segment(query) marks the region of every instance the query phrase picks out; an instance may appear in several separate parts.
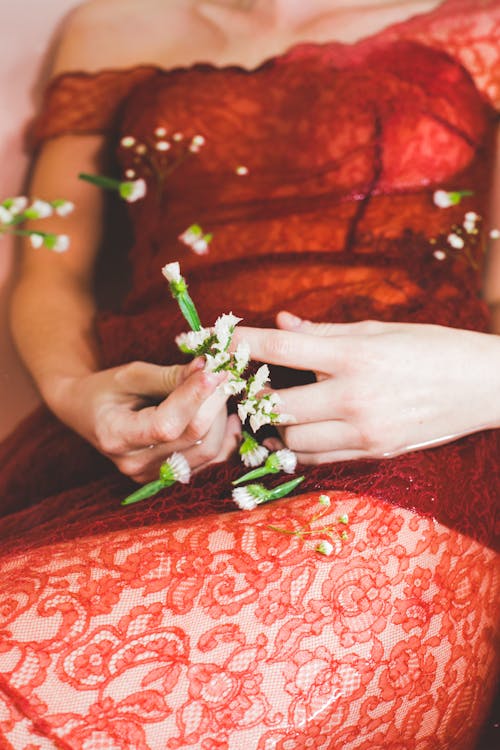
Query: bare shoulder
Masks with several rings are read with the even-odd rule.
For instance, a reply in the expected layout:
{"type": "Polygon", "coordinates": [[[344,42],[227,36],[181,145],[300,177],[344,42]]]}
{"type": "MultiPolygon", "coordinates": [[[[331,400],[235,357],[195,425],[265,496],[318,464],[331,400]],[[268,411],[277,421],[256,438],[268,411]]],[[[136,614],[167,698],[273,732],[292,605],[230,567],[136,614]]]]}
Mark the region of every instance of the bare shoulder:
{"type": "Polygon", "coordinates": [[[216,55],[222,40],[220,32],[197,12],[198,0],[87,0],[67,16],[63,29],[53,70],[54,74],[74,70],[94,71],[105,68],[119,68],[138,64],[179,65],[190,63],[196,54],[208,58],[216,55]]]}

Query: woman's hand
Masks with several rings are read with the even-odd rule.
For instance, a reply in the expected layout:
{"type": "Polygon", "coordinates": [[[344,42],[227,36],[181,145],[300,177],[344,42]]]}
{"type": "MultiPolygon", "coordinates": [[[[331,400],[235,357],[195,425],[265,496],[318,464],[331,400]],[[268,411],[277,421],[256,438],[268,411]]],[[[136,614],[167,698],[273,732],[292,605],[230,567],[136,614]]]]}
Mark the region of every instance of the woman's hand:
{"type": "Polygon", "coordinates": [[[279,430],[286,445],[298,454],[299,461],[306,464],[374,457],[389,457],[412,450],[430,447],[481,429],[500,426],[500,338],[491,335],[432,325],[397,323],[366,322],[351,324],[316,324],[301,320],[287,313],[280,313],[277,319],[280,330],[237,328],[235,342],[244,338],[250,345],[252,358],[264,362],[315,372],[317,383],[280,390],[282,412],[293,415],[293,420],[279,430]]]}
{"type": "Polygon", "coordinates": [[[182,451],[193,469],[226,459],[237,446],[241,427],[236,417],[227,418],[226,397],[217,387],[224,379],[224,375],[205,372],[203,359],[196,359],[188,365],[160,366],[143,362],[136,362],[64,381],[51,405],[59,418],[80,434],[114,462],[120,471],[141,484],[156,478],[160,464],[174,451],[182,451]]]}

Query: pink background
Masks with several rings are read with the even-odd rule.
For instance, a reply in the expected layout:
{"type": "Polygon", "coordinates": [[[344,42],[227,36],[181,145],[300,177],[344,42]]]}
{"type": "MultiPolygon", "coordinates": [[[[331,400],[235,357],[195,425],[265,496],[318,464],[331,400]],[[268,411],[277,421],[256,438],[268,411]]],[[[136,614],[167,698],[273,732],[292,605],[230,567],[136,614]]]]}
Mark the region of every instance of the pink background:
{"type": "MultiPolygon", "coordinates": [[[[23,135],[25,127],[39,103],[40,93],[50,65],[51,52],[63,19],[69,10],[81,4],[81,0],[18,0],[11,3],[1,2],[0,53],[0,186],[0,197],[4,198],[22,192],[28,161],[23,149],[23,135]]],[[[15,257],[13,245],[9,237],[0,237],[0,439],[37,403],[37,395],[29,377],[20,363],[9,335],[7,317],[7,302],[15,269],[15,257]]]]}

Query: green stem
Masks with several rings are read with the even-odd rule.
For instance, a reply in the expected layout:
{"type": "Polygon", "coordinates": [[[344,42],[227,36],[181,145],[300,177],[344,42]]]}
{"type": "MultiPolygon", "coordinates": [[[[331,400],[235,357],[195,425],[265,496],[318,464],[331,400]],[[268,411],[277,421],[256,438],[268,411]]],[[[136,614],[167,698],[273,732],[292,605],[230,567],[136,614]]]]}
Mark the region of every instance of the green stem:
{"type": "Polygon", "coordinates": [[[130,505],[139,502],[156,494],[169,485],[162,480],[155,480],[141,487],[137,490],[126,497],[121,503],[122,506],[130,505]]]}
{"type": "Polygon", "coordinates": [[[252,470],[248,472],[232,482],[233,485],[238,485],[246,481],[265,476],[271,473],[277,473],[271,470],[268,466],[263,465],[252,470]]]}
{"type": "Polygon", "coordinates": [[[101,188],[109,190],[118,190],[122,181],[112,178],[99,175],[94,175],[86,173],[79,173],[78,177],[81,179],[101,188]]]}
{"type": "Polygon", "coordinates": [[[184,317],[193,331],[201,331],[201,322],[194,303],[188,293],[186,291],[178,295],[177,300],[180,309],[184,317]]]}
{"type": "Polygon", "coordinates": [[[267,500],[272,500],[277,499],[283,497],[295,489],[305,478],[305,476],[302,476],[295,479],[289,481],[278,486],[271,490],[268,489],[267,500]]]}

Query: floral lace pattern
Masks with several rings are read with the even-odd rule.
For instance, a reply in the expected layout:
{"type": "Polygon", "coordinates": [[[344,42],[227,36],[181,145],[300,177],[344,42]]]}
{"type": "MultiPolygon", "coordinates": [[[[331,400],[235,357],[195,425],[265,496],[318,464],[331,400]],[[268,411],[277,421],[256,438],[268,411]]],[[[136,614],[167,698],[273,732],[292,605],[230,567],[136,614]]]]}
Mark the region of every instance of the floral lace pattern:
{"type": "Polygon", "coordinates": [[[317,557],[299,539],[269,530],[269,523],[292,526],[316,509],[318,495],[303,495],[246,513],[231,513],[142,530],[123,531],[40,548],[5,559],[0,568],[3,593],[0,624],[0,695],[2,699],[0,734],[16,750],[50,748],[133,750],[192,748],[236,750],[240,748],[296,750],[303,748],[461,750],[472,747],[494,684],[500,586],[500,566],[494,553],[432,521],[365,496],[331,492],[332,504],[326,522],[347,510],[350,518],[348,540],[339,543],[332,558],[317,557]]]}

